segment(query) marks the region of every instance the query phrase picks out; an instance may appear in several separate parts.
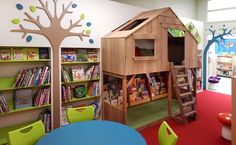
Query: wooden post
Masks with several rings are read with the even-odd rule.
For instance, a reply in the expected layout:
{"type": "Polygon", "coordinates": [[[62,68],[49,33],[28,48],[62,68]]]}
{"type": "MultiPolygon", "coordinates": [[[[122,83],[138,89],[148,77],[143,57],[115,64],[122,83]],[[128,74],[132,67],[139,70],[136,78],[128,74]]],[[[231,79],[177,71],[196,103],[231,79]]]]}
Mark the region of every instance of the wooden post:
{"type": "Polygon", "coordinates": [[[171,116],[172,114],[172,84],[171,73],[169,70],[168,75],[168,115],[171,116]]]}
{"type": "Polygon", "coordinates": [[[123,117],[124,121],[123,120],[124,124],[127,124],[127,77],[125,76],[122,80],[123,95],[123,100],[124,98],[123,103],[122,109],[123,113],[123,117]]]}
{"type": "Polygon", "coordinates": [[[231,145],[236,145],[236,78],[232,78],[232,129],[231,127],[232,133],[232,140],[231,145]]]}

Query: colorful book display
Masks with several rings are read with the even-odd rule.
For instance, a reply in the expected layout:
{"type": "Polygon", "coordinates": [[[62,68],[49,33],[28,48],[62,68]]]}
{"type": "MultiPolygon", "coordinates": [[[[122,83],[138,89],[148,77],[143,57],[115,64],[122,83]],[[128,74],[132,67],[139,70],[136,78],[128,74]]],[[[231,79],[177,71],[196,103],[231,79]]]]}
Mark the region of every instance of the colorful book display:
{"type": "Polygon", "coordinates": [[[7,112],[11,111],[10,110],[10,109],[6,100],[4,96],[0,96],[0,113],[7,112]]]}
{"type": "Polygon", "coordinates": [[[9,48],[1,48],[0,51],[0,60],[11,60],[11,52],[9,48]]]}
{"type": "Polygon", "coordinates": [[[49,49],[47,48],[39,48],[39,59],[49,59],[50,58],[49,55],[49,49]]]}
{"type": "Polygon", "coordinates": [[[89,82],[87,88],[87,96],[99,96],[100,92],[99,82],[89,82]]]}
{"type": "Polygon", "coordinates": [[[81,80],[85,79],[83,66],[73,66],[72,69],[72,75],[73,81],[80,80],[81,80]]]}
{"type": "Polygon", "coordinates": [[[146,74],[149,81],[151,96],[154,97],[158,95],[166,93],[167,91],[166,83],[161,80],[163,80],[161,75],[149,74],[151,75],[147,74],[146,74]]]}
{"type": "Polygon", "coordinates": [[[66,102],[71,101],[73,96],[71,95],[73,95],[72,91],[71,86],[62,86],[62,96],[61,94],[62,98],[62,102],[66,102]]]}
{"type": "Polygon", "coordinates": [[[34,103],[33,101],[34,106],[41,106],[50,104],[50,95],[51,97],[50,92],[50,88],[44,88],[42,89],[41,89],[35,93],[34,98],[34,103]]]}
{"type": "Polygon", "coordinates": [[[98,55],[97,50],[93,49],[87,49],[83,48],[79,49],[67,49],[65,48],[61,50],[61,58],[62,62],[71,62],[84,61],[88,61],[93,62],[98,60],[98,55]]]}
{"type": "Polygon", "coordinates": [[[132,102],[143,99],[149,97],[148,87],[147,87],[145,78],[143,77],[137,77],[139,78],[135,78],[130,86],[128,86],[128,90],[129,98],[130,102],[132,102]]]}
{"type": "Polygon", "coordinates": [[[13,60],[18,61],[23,61],[24,59],[24,50],[21,48],[14,48],[16,49],[12,49],[12,52],[13,60]]]}
{"type": "Polygon", "coordinates": [[[24,70],[20,70],[20,71],[17,76],[14,84],[13,87],[23,87],[34,86],[48,84],[50,83],[51,75],[50,67],[49,66],[45,66],[43,67],[39,67],[31,69],[24,70]]]}
{"type": "Polygon", "coordinates": [[[75,98],[81,98],[86,97],[86,94],[87,90],[85,86],[86,85],[80,85],[76,86],[76,88],[74,90],[74,94],[75,98]]]}

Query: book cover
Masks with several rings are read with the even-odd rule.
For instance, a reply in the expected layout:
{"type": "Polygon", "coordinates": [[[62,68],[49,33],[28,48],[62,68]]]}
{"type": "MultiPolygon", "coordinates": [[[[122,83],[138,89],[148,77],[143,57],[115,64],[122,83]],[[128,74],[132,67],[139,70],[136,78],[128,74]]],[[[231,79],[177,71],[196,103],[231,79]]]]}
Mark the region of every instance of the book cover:
{"type": "Polygon", "coordinates": [[[30,89],[24,89],[20,90],[16,90],[14,93],[14,103],[15,109],[25,108],[28,107],[32,107],[32,90],[30,89]]]}
{"type": "Polygon", "coordinates": [[[49,49],[47,48],[39,48],[39,59],[49,59],[49,49]]]}
{"type": "Polygon", "coordinates": [[[85,70],[85,79],[91,79],[93,75],[94,65],[90,66],[85,70]]]}
{"type": "Polygon", "coordinates": [[[76,52],[78,62],[79,61],[88,61],[88,58],[87,49],[77,49],[76,52]]]}
{"type": "Polygon", "coordinates": [[[97,57],[97,51],[93,49],[88,49],[88,61],[97,61],[98,57],[97,59],[98,55],[97,57]]]}
{"type": "Polygon", "coordinates": [[[81,85],[77,86],[74,90],[74,94],[75,98],[79,98],[86,97],[86,89],[85,85],[81,85]]]}
{"type": "Polygon", "coordinates": [[[67,54],[68,54],[66,50],[67,49],[62,49],[61,52],[61,61],[63,62],[67,62],[67,54]]]}
{"type": "Polygon", "coordinates": [[[69,62],[73,62],[77,61],[77,57],[76,54],[75,49],[68,49],[67,52],[67,61],[69,62]]]}
{"type": "Polygon", "coordinates": [[[84,75],[84,71],[83,66],[75,66],[73,67],[72,68],[72,73],[73,79],[74,81],[79,80],[83,80],[85,78],[84,75]]]}
{"type": "Polygon", "coordinates": [[[13,60],[19,61],[23,61],[24,59],[24,50],[21,48],[15,48],[11,50],[13,51],[12,52],[13,60]]]}
{"type": "Polygon", "coordinates": [[[27,59],[30,60],[38,60],[39,58],[39,49],[37,48],[29,48],[27,51],[27,59]]]}
{"type": "Polygon", "coordinates": [[[0,60],[11,60],[11,54],[10,49],[6,48],[1,48],[0,51],[0,60]]]}

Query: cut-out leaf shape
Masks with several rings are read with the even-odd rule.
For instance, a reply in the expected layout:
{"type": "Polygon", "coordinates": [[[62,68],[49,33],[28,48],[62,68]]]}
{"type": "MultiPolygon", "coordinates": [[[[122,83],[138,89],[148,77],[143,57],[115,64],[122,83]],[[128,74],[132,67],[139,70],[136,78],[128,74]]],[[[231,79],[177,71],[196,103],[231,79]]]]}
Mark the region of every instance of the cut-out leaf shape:
{"type": "Polygon", "coordinates": [[[22,10],[23,9],[23,5],[18,3],[17,5],[16,3],[16,7],[18,10],[22,10]]]}
{"type": "Polygon", "coordinates": [[[13,24],[19,24],[20,23],[20,19],[16,18],[11,21],[13,24]]]}
{"type": "Polygon", "coordinates": [[[32,36],[30,35],[28,36],[27,36],[26,40],[27,42],[31,42],[32,40],[32,36]]]}
{"type": "Polygon", "coordinates": [[[72,8],[76,8],[77,6],[77,4],[72,4],[72,8]]]}
{"type": "Polygon", "coordinates": [[[91,22],[87,22],[86,24],[89,28],[92,24],[91,22]]]}
{"type": "Polygon", "coordinates": [[[36,12],[36,7],[33,5],[30,6],[30,11],[32,12],[36,12]]]}
{"type": "Polygon", "coordinates": [[[89,39],[89,43],[92,44],[94,43],[94,40],[93,39],[89,39]]]}
{"type": "Polygon", "coordinates": [[[81,14],[80,17],[82,20],[86,17],[85,16],[84,14],[81,14]]]}
{"type": "Polygon", "coordinates": [[[91,30],[86,30],[86,34],[90,34],[91,32],[91,30]]]}

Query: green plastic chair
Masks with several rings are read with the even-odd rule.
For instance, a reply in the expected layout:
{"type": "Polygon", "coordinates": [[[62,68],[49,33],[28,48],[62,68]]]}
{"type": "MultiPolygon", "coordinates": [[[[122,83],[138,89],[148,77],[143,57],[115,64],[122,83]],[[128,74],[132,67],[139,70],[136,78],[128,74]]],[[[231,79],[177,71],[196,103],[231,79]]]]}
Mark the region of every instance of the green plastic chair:
{"type": "Polygon", "coordinates": [[[38,121],[36,122],[31,124],[16,130],[8,132],[8,137],[9,145],[35,145],[37,141],[39,141],[45,134],[45,129],[43,124],[42,121],[38,121]]]}
{"type": "Polygon", "coordinates": [[[158,134],[158,139],[159,145],[176,145],[177,139],[178,141],[178,137],[175,133],[170,127],[167,123],[166,121],[163,121],[159,129],[158,134]]]}
{"type": "Polygon", "coordinates": [[[74,108],[67,108],[67,117],[68,121],[70,124],[73,123],[83,121],[93,120],[94,116],[94,107],[91,105],[89,106],[74,108]]]}

